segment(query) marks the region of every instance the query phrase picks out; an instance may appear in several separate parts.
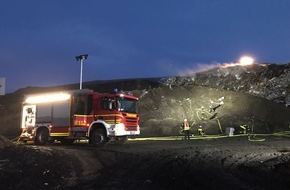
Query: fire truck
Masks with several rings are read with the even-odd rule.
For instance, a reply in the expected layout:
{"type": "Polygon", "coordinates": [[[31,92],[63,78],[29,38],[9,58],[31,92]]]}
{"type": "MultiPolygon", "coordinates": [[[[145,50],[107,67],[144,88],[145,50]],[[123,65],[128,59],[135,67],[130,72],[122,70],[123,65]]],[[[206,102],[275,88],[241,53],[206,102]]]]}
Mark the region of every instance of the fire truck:
{"type": "Polygon", "coordinates": [[[137,112],[137,104],[138,98],[132,95],[116,91],[113,93],[100,93],[85,89],[77,90],[49,93],[27,95],[23,103],[22,110],[22,117],[21,124],[22,132],[18,140],[23,142],[32,141],[36,144],[42,145],[51,142],[59,141],[63,144],[71,144],[76,140],[88,140],[89,144],[96,146],[102,146],[109,142],[113,142],[121,144],[125,143],[130,136],[135,136],[140,134],[139,120],[139,116],[137,112]]]}

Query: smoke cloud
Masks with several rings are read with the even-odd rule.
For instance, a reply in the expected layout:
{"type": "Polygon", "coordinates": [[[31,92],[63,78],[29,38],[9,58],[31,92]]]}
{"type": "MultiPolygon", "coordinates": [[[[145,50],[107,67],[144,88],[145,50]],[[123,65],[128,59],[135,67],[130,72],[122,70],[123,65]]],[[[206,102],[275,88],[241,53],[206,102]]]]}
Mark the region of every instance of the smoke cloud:
{"type": "Polygon", "coordinates": [[[187,68],[179,71],[178,75],[183,76],[194,75],[196,73],[203,72],[216,68],[225,68],[239,66],[247,66],[255,63],[248,64],[242,63],[222,63],[214,62],[209,64],[202,63],[196,64],[191,67],[193,68],[187,68]]]}
{"type": "Polygon", "coordinates": [[[186,76],[195,74],[195,73],[207,71],[214,68],[220,67],[225,64],[221,63],[215,62],[213,63],[208,64],[200,63],[196,64],[191,67],[193,68],[185,68],[181,70],[180,70],[178,74],[181,76],[186,76]]]}

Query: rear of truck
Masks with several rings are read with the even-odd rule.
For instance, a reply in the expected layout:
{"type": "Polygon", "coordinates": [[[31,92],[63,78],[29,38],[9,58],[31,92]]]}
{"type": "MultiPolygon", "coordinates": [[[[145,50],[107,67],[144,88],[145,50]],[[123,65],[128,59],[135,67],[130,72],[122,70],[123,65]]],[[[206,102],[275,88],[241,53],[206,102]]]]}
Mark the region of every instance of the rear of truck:
{"type": "Polygon", "coordinates": [[[39,94],[31,95],[27,96],[23,103],[22,110],[22,115],[21,126],[22,132],[18,140],[26,142],[29,141],[33,141],[37,144],[44,144],[51,140],[53,137],[57,137],[64,138],[69,136],[70,116],[71,94],[67,93],[49,93],[45,94],[39,94]]]}

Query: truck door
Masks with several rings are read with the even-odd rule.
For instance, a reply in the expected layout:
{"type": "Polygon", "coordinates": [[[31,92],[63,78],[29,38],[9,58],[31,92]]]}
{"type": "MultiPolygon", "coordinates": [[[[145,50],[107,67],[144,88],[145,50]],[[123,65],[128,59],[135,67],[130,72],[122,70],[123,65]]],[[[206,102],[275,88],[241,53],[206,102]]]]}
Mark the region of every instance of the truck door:
{"type": "Polygon", "coordinates": [[[92,109],[92,99],[93,99],[91,94],[74,94],[73,105],[73,120],[72,131],[76,137],[76,135],[78,135],[83,136],[84,134],[87,130],[90,124],[93,120],[92,109]]]}
{"type": "Polygon", "coordinates": [[[55,135],[56,136],[69,136],[70,115],[70,102],[68,101],[64,101],[66,102],[61,102],[52,104],[52,119],[54,126],[51,131],[51,136],[55,135]]]}
{"type": "Polygon", "coordinates": [[[65,101],[59,102],[54,102],[50,104],[38,104],[37,107],[37,113],[36,115],[38,124],[45,123],[49,123],[54,127],[52,127],[50,132],[50,136],[55,137],[65,136],[69,136],[69,131],[68,131],[70,123],[70,104],[69,100],[65,101]]]}

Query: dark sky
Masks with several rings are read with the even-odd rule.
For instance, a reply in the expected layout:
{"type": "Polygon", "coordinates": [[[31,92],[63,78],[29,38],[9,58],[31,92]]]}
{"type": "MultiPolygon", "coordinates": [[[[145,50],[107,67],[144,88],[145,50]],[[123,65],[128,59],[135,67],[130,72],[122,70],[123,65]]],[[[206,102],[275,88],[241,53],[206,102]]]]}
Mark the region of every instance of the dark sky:
{"type": "Polygon", "coordinates": [[[27,86],[51,86],[75,83],[79,83],[80,69],[80,63],[75,60],[75,56],[82,54],[89,54],[88,59],[84,61],[83,79],[84,81],[147,77],[156,77],[172,75],[178,75],[199,69],[200,67],[222,63],[237,62],[243,54],[253,56],[257,63],[268,62],[282,64],[290,62],[290,0],[142,0],[27,0],[23,1],[15,0],[0,0],[0,77],[6,77],[6,92],[11,92],[27,86]]]}

